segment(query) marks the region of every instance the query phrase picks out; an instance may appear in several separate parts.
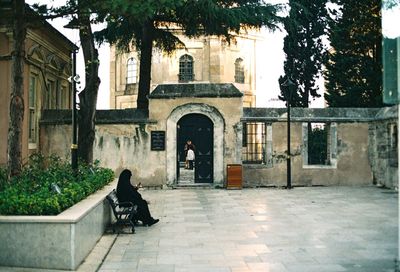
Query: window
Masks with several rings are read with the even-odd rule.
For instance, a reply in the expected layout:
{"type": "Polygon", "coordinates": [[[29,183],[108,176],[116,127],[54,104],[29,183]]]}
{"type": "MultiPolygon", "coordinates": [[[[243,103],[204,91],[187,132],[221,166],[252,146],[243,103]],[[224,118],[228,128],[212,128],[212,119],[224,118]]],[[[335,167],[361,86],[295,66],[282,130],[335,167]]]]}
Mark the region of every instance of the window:
{"type": "Polygon", "coordinates": [[[28,100],[29,108],[29,130],[28,135],[29,139],[29,143],[36,143],[36,133],[37,129],[36,114],[36,92],[37,80],[36,76],[32,75],[30,76],[29,87],[29,102],[28,100]]]}
{"type": "Polygon", "coordinates": [[[135,84],[137,83],[137,79],[138,69],[137,60],[134,58],[129,58],[127,64],[127,84],[135,84]]]}
{"type": "Polygon", "coordinates": [[[193,67],[193,58],[190,56],[186,54],[182,56],[181,56],[179,60],[179,81],[185,82],[194,80],[193,67]]]}
{"type": "Polygon", "coordinates": [[[265,164],[267,160],[266,157],[266,124],[262,122],[247,122],[243,123],[242,154],[242,162],[249,164],[265,164]]]}
{"type": "Polygon", "coordinates": [[[47,82],[47,86],[46,91],[47,96],[46,97],[46,108],[49,109],[55,109],[56,107],[56,97],[55,82],[50,80],[48,81],[47,82]]]}
{"type": "Polygon", "coordinates": [[[323,166],[336,167],[337,139],[337,132],[335,123],[323,123],[311,122],[309,123],[303,123],[303,164],[313,167],[319,167],[323,166]]]}
{"type": "Polygon", "coordinates": [[[235,82],[238,83],[244,83],[244,70],[243,59],[239,58],[235,60],[235,82]]]}
{"type": "Polygon", "coordinates": [[[329,165],[328,148],[328,126],[324,123],[309,123],[308,130],[308,165],[329,165]]]}
{"type": "Polygon", "coordinates": [[[397,124],[393,124],[393,123],[388,125],[389,143],[389,165],[393,167],[397,167],[398,165],[398,154],[397,156],[398,148],[398,135],[397,124]]]}
{"type": "Polygon", "coordinates": [[[62,109],[63,107],[63,101],[64,103],[63,98],[64,100],[63,96],[62,89],[60,89],[56,91],[56,109],[62,109]]]}
{"type": "Polygon", "coordinates": [[[68,103],[69,97],[68,93],[67,88],[66,86],[61,86],[60,91],[58,94],[57,99],[57,109],[68,109],[68,103]]]}

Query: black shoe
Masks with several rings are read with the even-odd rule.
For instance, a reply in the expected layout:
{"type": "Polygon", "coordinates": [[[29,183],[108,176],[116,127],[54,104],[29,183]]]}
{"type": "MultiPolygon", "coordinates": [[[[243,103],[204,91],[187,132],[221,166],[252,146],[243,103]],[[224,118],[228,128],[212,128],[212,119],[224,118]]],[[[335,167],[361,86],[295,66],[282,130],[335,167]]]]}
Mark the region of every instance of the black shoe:
{"type": "Polygon", "coordinates": [[[146,225],[151,226],[157,223],[158,221],[159,223],[159,219],[154,219],[148,223],[148,224],[146,225]]]}

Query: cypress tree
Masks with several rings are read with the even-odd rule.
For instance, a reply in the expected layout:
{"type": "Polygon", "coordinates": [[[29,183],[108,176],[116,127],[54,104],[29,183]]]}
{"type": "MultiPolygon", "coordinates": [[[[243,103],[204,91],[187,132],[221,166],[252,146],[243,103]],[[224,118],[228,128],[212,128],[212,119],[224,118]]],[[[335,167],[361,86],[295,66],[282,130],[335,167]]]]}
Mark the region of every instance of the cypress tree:
{"type": "Polygon", "coordinates": [[[326,33],[327,23],[327,13],[326,4],[327,0],[316,0],[312,1],[304,0],[290,0],[289,3],[290,10],[289,15],[284,21],[284,25],[287,35],[284,39],[284,51],[286,55],[286,59],[284,63],[284,68],[285,76],[281,76],[279,80],[281,91],[279,98],[284,101],[288,100],[289,90],[287,86],[282,86],[282,84],[289,76],[295,85],[290,90],[291,94],[290,101],[292,106],[301,107],[308,107],[311,98],[321,97],[320,96],[316,82],[321,72],[322,65],[325,61],[326,53],[323,43],[323,38],[326,33]]]}
{"type": "Polygon", "coordinates": [[[337,3],[341,6],[330,23],[329,39],[332,47],[329,52],[325,75],[326,85],[326,90],[325,99],[330,107],[379,107],[383,105],[382,98],[382,62],[381,58],[382,52],[381,16],[380,12],[381,0],[338,0],[337,3]]]}

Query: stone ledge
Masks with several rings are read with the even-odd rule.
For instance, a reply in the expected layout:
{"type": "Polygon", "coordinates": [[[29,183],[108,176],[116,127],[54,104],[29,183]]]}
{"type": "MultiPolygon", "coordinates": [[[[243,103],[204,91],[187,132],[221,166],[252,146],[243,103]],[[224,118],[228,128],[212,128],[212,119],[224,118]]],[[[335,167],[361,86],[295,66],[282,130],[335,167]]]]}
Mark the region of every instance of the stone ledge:
{"type": "MultiPolygon", "coordinates": [[[[119,109],[115,110],[112,109],[108,110],[96,110],[95,124],[118,124],[153,123],[157,121],[148,119],[148,112],[143,110],[133,109],[119,109]]],[[[72,110],[44,110],[40,122],[41,125],[51,125],[72,124],[72,110]]]]}
{"type": "Polygon", "coordinates": [[[150,99],[166,99],[186,97],[201,97],[228,98],[241,97],[244,95],[233,84],[229,83],[182,83],[178,84],[161,84],[157,86],[154,90],[149,96],[150,99]]]}
{"type": "MultiPolygon", "coordinates": [[[[291,108],[291,121],[294,122],[369,122],[379,119],[378,113],[383,116],[380,118],[391,118],[388,116],[383,117],[387,111],[392,112],[391,108],[291,108]]],[[[243,114],[242,121],[259,121],[282,122],[287,120],[287,108],[243,108],[243,114]]]]}
{"type": "Polygon", "coordinates": [[[99,191],[83,200],[60,214],[55,216],[0,216],[0,257],[0,264],[4,266],[70,270],[76,269],[91,251],[103,234],[107,226],[111,220],[111,213],[109,205],[104,197],[116,186],[117,180],[114,181],[99,191]]]}

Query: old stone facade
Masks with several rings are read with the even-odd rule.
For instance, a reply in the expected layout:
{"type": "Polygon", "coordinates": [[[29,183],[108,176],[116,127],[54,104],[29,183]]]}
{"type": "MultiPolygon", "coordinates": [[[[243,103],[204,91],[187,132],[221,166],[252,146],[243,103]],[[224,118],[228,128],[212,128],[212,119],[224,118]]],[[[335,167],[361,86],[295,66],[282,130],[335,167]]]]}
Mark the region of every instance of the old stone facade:
{"type": "MultiPolygon", "coordinates": [[[[243,94],[231,84],[168,84],[158,86],[150,96],[149,115],[136,109],[98,111],[94,157],[100,160],[102,164],[115,170],[117,176],[125,167],[133,170],[135,182],[140,182],[145,186],[174,186],[185,185],[187,181],[183,177],[189,172],[194,184],[206,184],[216,187],[225,187],[227,179],[227,165],[232,164],[243,164],[243,186],[248,187],[271,186],[286,186],[286,158],[287,154],[286,119],[286,109],[242,108],[243,94]],[[187,139],[192,139],[196,147],[195,171],[184,170],[183,147],[187,139]],[[161,145],[156,145],[161,138],[161,145]]],[[[362,185],[379,185],[392,188],[397,186],[397,107],[377,109],[343,109],[337,108],[315,109],[306,109],[294,108],[292,112],[291,132],[292,184],[296,186],[362,185]]],[[[68,158],[70,141],[65,141],[66,136],[70,137],[70,113],[64,111],[64,117],[54,112],[46,113],[42,122],[41,131],[44,140],[42,146],[45,153],[56,153],[68,158]]]]}
{"type": "MultiPolygon", "coordinates": [[[[292,183],[296,186],[327,185],[363,185],[376,184],[392,188],[397,186],[397,106],[392,108],[374,109],[331,108],[319,109],[308,109],[294,108],[291,115],[292,119],[291,126],[292,183]],[[315,144],[310,141],[310,124],[324,126],[327,133],[325,141],[326,145],[325,160],[318,163],[309,161],[312,151],[309,146],[315,144]]],[[[277,185],[284,186],[286,182],[286,145],[287,141],[286,130],[286,116],[285,109],[245,109],[242,121],[262,123],[266,124],[266,147],[270,146],[266,153],[266,162],[261,164],[245,165],[244,179],[249,186],[273,186],[277,185]]]]}
{"type": "MultiPolygon", "coordinates": [[[[48,109],[70,109],[72,100],[70,84],[67,78],[71,76],[71,53],[76,46],[44,20],[34,28],[28,28],[25,43],[25,49],[24,80],[23,84],[24,88],[24,103],[25,109],[24,114],[22,138],[22,157],[25,160],[29,154],[40,150],[39,129],[39,123],[43,110],[48,109]]],[[[12,29],[6,20],[7,16],[0,17],[0,83],[0,121],[0,165],[6,164],[7,158],[7,140],[9,108],[11,87],[12,65],[11,57],[13,45],[13,40],[12,29]]],[[[0,9],[2,16],[7,12],[6,6],[2,6],[0,9]]],[[[26,12],[32,12],[28,8],[26,12]]]]}
{"type": "MultiPolygon", "coordinates": [[[[249,33],[236,36],[236,40],[229,44],[217,37],[203,37],[195,39],[189,39],[181,34],[176,30],[177,36],[185,43],[186,49],[179,49],[170,56],[153,49],[151,81],[151,91],[159,84],[196,83],[232,83],[244,94],[243,103],[245,107],[254,107],[255,103],[256,73],[255,75],[256,61],[256,42],[261,38],[255,33],[249,33]]],[[[114,109],[135,108],[137,98],[139,74],[139,54],[134,50],[128,53],[119,52],[115,47],[111,47],[110,72],[110,108],[114,109]]]]}

